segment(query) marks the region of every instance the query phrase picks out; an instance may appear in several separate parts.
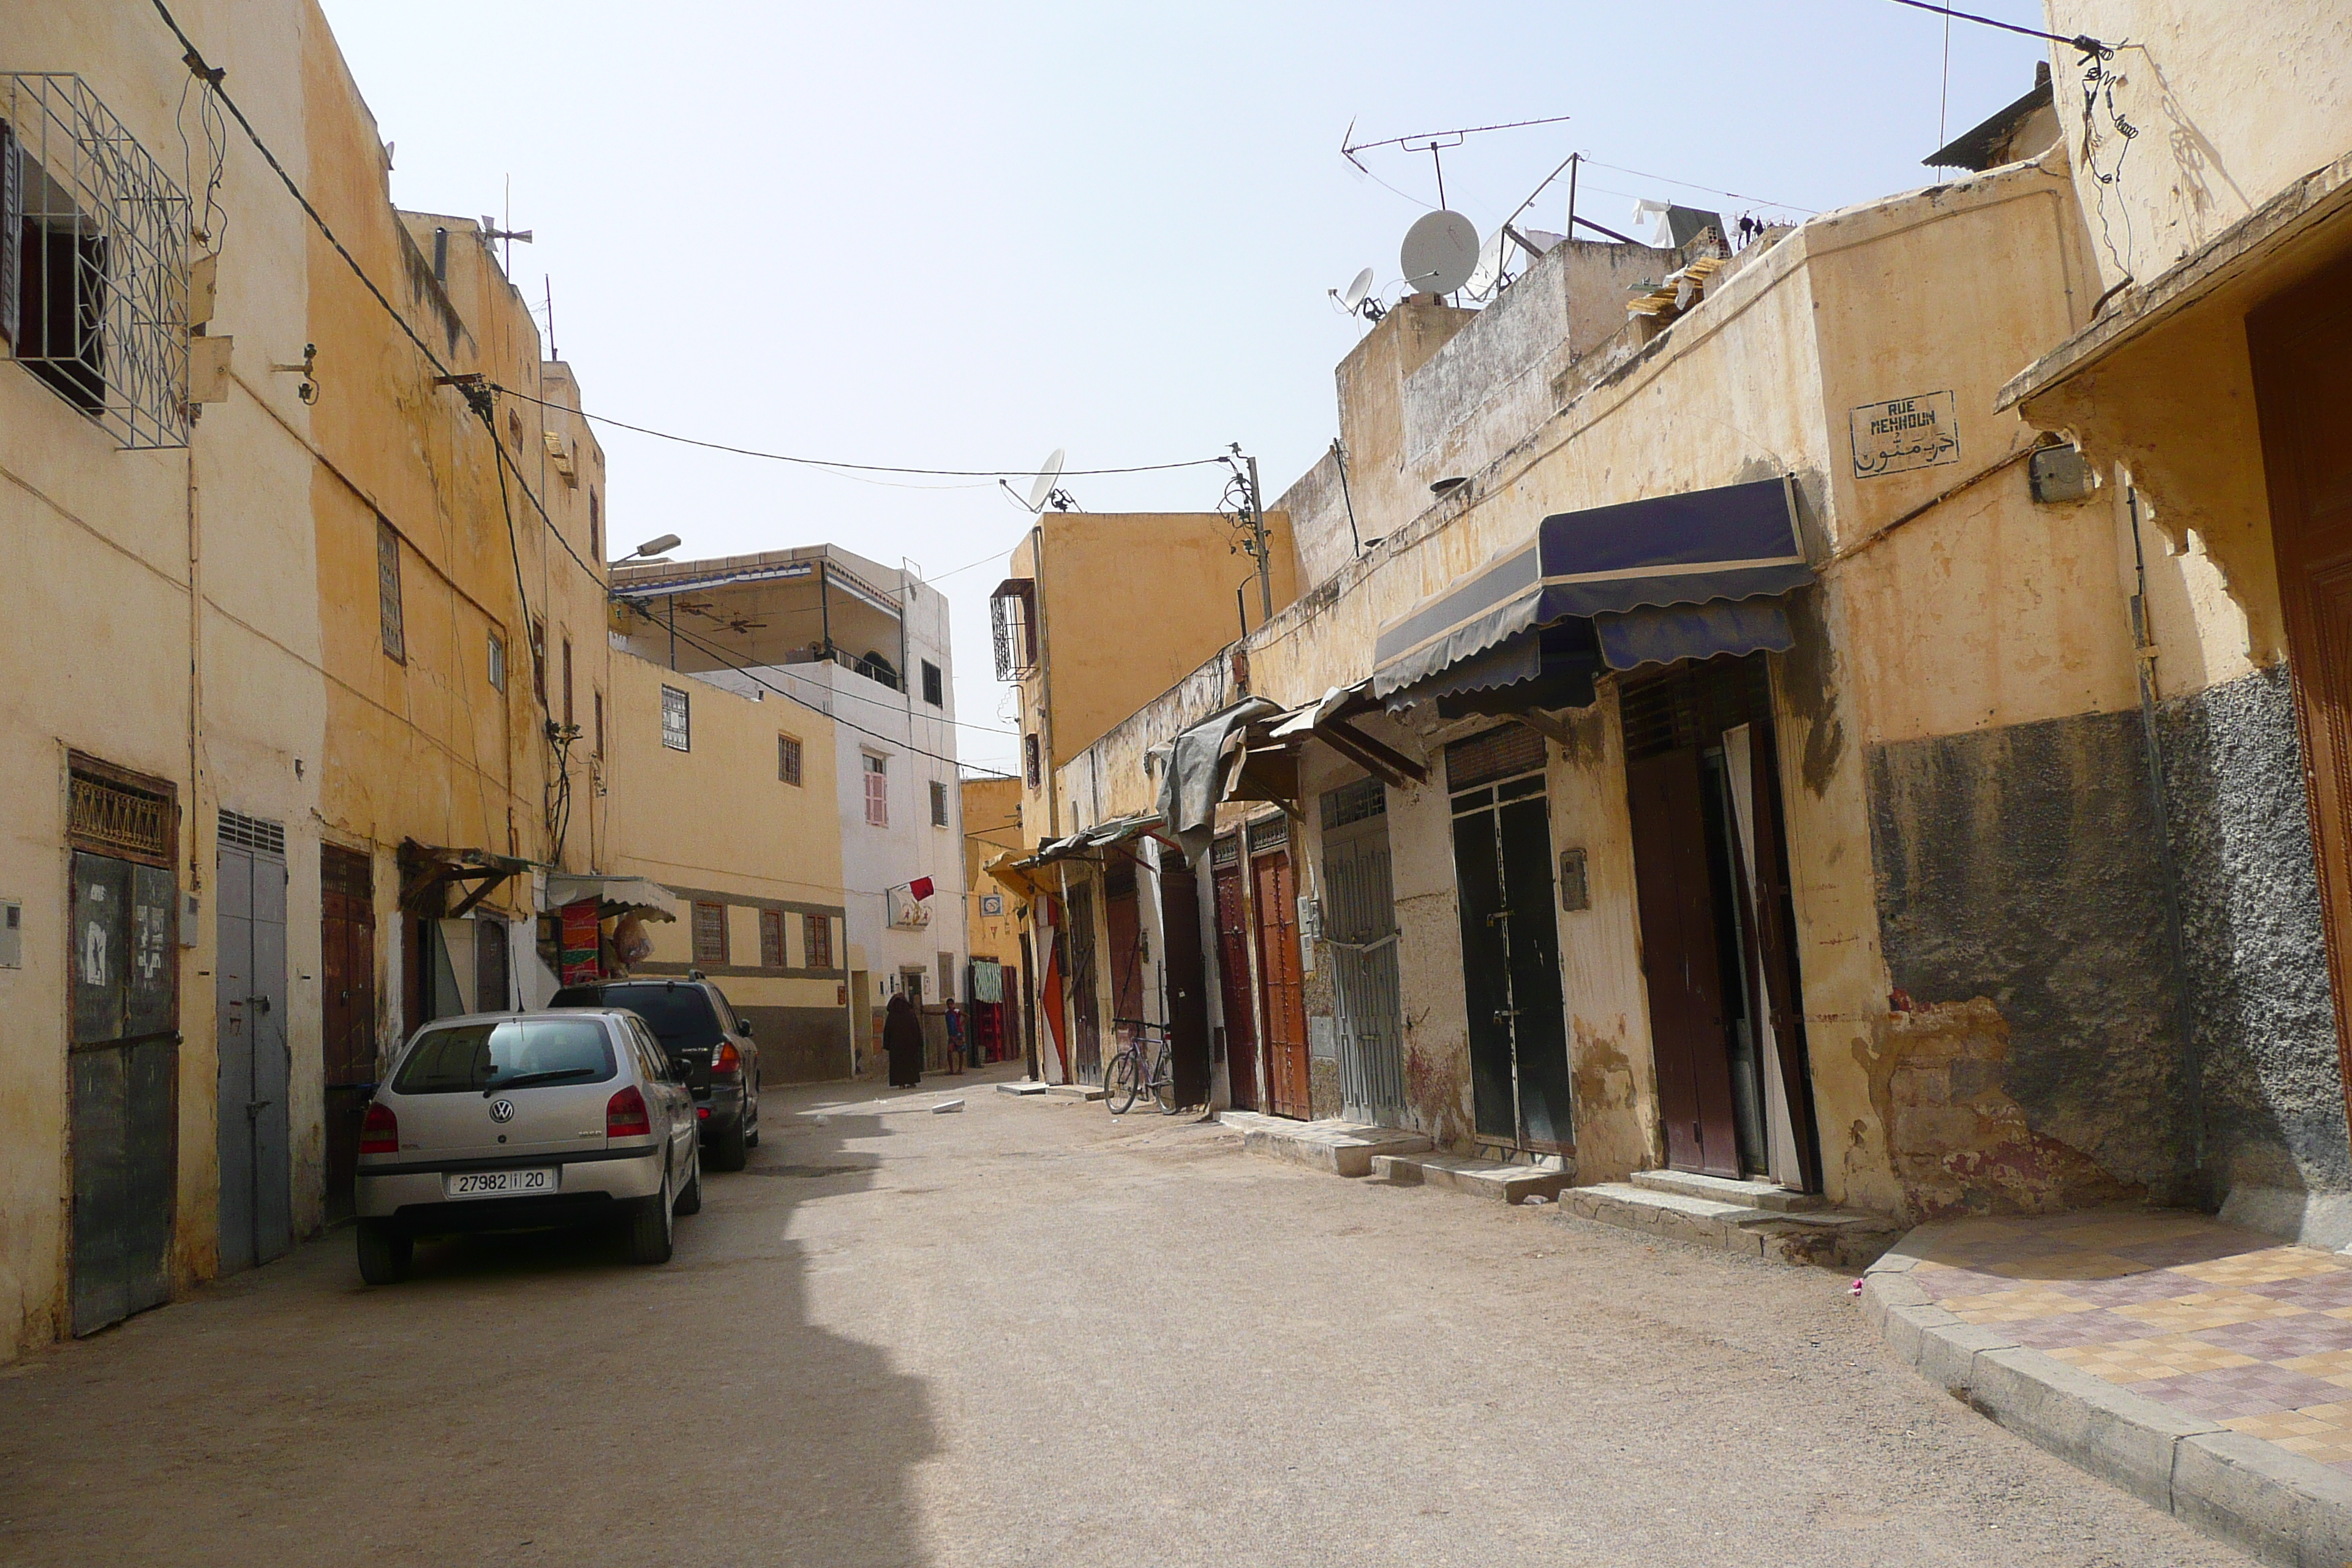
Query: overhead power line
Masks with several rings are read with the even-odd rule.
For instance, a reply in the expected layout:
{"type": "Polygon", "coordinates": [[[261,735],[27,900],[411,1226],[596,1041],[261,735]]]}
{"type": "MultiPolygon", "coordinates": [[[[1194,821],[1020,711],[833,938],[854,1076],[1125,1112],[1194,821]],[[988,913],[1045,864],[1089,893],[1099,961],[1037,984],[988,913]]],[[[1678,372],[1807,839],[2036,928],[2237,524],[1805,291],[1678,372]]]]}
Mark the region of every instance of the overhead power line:
{"type": "MultiPolygon", "coordinates": [[[[490,382],[490,388],[524,402],[574,414],[603,425],[684,445],[762,459],[827,469],[945,478],[1003,479],[1035,477],[1036,468],[958,469],[856,463],[785,454],[698,438],[627,422],[538,397],[490,382]]],[[[1063,469],[1064,476],[1100,476],[1164,471],[1219,464],[1221,457],[1156,464],[1089,469],[1063,469]]]]}
{"type": "Polygon", "coordinates": [[[1958,10],[1926,0],[1892,0],[1895,4],[1954,19],[1966,21],[2028,37],[2067,45],[2089,56],[2105,58],[2113,53],[2109,47],[2086,35],[2068,37],[2036,28],[1958,10]]]}

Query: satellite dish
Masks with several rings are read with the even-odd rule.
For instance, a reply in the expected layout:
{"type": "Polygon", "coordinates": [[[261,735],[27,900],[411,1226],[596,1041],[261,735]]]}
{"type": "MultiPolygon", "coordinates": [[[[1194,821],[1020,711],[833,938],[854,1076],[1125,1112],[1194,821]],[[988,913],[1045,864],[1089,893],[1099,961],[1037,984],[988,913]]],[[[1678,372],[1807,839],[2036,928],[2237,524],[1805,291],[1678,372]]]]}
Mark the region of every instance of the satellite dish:
{"type": "Polygon", "coordinates": [[[1507,229],[1498,229],[1486,237],[1478,250],[1475,264],[1463,288],[1473,299],[1486,300],[1498,293],[1505,276],[1505,267],[1508,259],[1507,229]]]}
{"type": "Polygon", "coordinates": [[[1343,293],[1341,302],[1345,310],[1351,313],[1359,310],[1369,294],[1374,280],[1374,270],[1368,267],[1358,273],[1343,293]]]}
{"type": "Polygon", "coordinates": [[[1066,462],[1066,450],[1057,448],[1046,459],[1029,492],[1026,504],[1032,512],[1040,512],[1051,498],[1066,462]]]}
{"type": "Polygon", "coordinates": [[[1408,290],[1448,295],[1461,289],[1476,267],[1480,253],[1479,237],[1473,224],[1464,216],[1443,209],[1424,215],[1408,231],[1401,248],[1400,260],[1408,290]]]}

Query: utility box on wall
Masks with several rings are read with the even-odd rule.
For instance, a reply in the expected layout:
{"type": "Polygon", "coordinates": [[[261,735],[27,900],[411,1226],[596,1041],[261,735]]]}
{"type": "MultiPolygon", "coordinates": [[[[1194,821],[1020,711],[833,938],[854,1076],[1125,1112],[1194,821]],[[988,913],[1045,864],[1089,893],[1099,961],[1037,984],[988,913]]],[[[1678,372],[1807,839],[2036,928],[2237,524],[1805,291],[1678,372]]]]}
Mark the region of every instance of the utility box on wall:
{"type": "Polygon", "coordinates": [[[0,969],[18,969],[22,967],[22,907],[20,900],[0,900],[0,969]]]}
{"type": "Polygon", "coordinates": [[[1587,871],[1587,851],[1580,847],[1561,849],[1559,856],[1559,888],[1560,906],[1563,911],[1572,912],[1585,910],[1591,907],[1587,871]]]}

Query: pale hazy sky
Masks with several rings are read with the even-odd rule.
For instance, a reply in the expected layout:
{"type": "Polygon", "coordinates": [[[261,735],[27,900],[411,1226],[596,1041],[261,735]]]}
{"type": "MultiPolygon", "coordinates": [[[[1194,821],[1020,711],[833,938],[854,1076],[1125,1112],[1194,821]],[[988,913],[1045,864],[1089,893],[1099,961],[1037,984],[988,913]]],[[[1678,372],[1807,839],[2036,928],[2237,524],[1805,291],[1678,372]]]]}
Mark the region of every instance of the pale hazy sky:
{"type": "MultiPolygon", "coordinates": [[[[1570,123],[1475,136],[1445,157],[1448,204],[1488,229],[1571,151],[1646,174],[1586,166],[1578,210],[1626,232],[1636,195],[1794,216],[1928,184],[1943,88],[1946,22],[1884,0],[1564,0],[1525,5],[1202,0],[1181,6],[795,5],[591,0],[324,0],[351,67],[396,156],[392,190],[403,206],[462,215],[502,214],[511,177],[517,282],[535,300],[551,279],[557,345],[579,374],[590,411],[709,439],[845,461],[956,468],[1031,468],[1059,446],[1075,469],[1207,457],[1235,440],[1258,456],[1270,500],[1317,458],[1334,434],[1332,368],[1360,331],[1325,298],[1365,265],[1393,280],[1402,232],[1435,197],[1427,155],[1365,154],[1391,191],[1356,173],[1337,152],[1351,120],[1360,140],[1569,113],[1570,123]],[[1668,177],[1764,197],[1745,201],[1667,183],[1668,177]]],[[[985,601],[1025,520],[986,481],[871,481],[701,451],[608,429],[610,538],[622,547],[671,531],[698,556],[832,541],[885,563],[910,558],[953,599],[961,755],[1003,767],[1014,754],[990,664],[985,601]]],[[[1953,22],[1945,129],[1956,134],[2028,89],[2040,44],[1953,22]]],[[[1089,510],[1198,510],[1216,502],[1218,473],[1068,479],[1089,510]]],[[[1969,9],[2038,26],[2036,0],[1980,0],[1969,9]]],[[[1523,221],[1559,230],[1565,194],[1555,186],[1523,221]]]]}

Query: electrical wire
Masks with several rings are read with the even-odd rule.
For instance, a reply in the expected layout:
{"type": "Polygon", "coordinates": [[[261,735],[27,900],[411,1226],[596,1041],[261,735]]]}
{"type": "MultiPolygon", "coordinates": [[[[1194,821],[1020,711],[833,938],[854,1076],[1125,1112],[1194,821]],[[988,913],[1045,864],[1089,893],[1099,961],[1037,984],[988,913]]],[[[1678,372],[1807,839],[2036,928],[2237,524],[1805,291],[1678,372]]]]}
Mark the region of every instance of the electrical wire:
{"type": "MultiPolygon", "coordinates": [[[[889,473],[929,477],[989,479],[1035,477],[1035,468],[956,469],[856,463],[779,453],[697,438],[632,423],[540,398],[495,383],[488,383],[492,389],[522,401],[574,414],[603,425],[680,444],[794,465],[863,473],[889,473]]],[[[1217,464],[1224,460],[1214,457],[1157,464],[1061,471],[1066,476],[1086,477],[1167,471],[1217,464]]]]}
{"type": "Polygon", "coordinates": [[[1753,202],[1768,207],[1780,208],[1816,216],[1820,210],[1754,195],[1664,176],[1586,157],[1582,160],[1588,167],[1604,168],[1671,185],[1675,185],[1744,201],[1753,202]]]}
{"type": "Polygon", "coordinates": [[[2097,40],[2083,35],[2071,37],[1979,15],[1960,11],[1926,0],[1892,0],[1895,4],[1944,16],[1948,19],[1958,19],[2021,35],[2067,45],[2091,55],[2103,57],[2112,52],[2097,40]]]}

